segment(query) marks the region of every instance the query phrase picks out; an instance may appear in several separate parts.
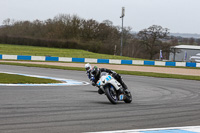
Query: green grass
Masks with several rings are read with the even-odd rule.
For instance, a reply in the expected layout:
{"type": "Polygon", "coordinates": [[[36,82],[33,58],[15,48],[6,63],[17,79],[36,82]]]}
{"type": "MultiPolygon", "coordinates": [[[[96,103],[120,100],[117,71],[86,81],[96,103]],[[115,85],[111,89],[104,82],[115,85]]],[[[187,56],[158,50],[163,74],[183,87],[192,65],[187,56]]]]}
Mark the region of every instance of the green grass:
{"type": "MultiPolygon", "coordinates": [[[[65,57],[90,58],[109,59],[121,59],[134,60],[135,58],[126,57],[110,55],[103,54],[99,54],[86,51],[82,50],[72,49],[66,49],[52,48],[40,47],[30,46],[14,45],[4,44],[0,44],[0,54],[15,55],[26,55],[45,56],[65,57]]],[[[123,74],[135,75],[146,76],[156,77],[163,78],[174,78],[183,79],[200,80],[200,76],[188,76],[182,75],[168,74],[154,73],[146,72],[126,71],[117,71],[118,73],[123,74]]],[[[34,67],[52,68],[56,69],[73,70],[84,71],[84,68],[72,67],[53,66],[49,65],[41,65],[31,64],[11,63],[5,63],[1,62],[0,64],[17,65],[21,66],[34,67]]],[[[200,69],[198,68],[189,68],[192,69],[200,69]]]]}
{"type": "MultiPolygon", "coordinates": [[[[200,80],[200,76],[181,75],[173,74],[156,73],[149,72],[145,72],[131,71],[123,71],[115,70],[117,73],[122,74],[130,75],[147,76],[151,77],[166,78],[172,78],[179,79],[196,80],[200,80]]],[[[22,66],[31,67],[35,67],[50,68],[57,69],[70,70],[85,71],[85,69],[84,68],[74,67],[69,67],[59,66],[45,65],[31,64],[15,63],[10,63],[0,62],[0,64],[15,65],[22,66]]]]}
{"type": "Polygon", "coordinates": [[[185,75],[171,74],[159,73],[149,72],[145,72],[131,71],[122,71],[116,70],[117,73],[131,75],[146,76],[152,77],[165,78],[170,78],[179,79],[194,80],[200,80],[200,76],[195,76],[185,75]]]}
{"type": "Polygon", "coordinates": [[[38,78],[25,76],[12,74],[0,73],[0,83],[7,84],[39,84],[54,83],[62,83],[59,81],[48,79],[38,78]]]}
{"type": "MultiPolygon", "coordinates": [[[[41,56],[45,56],[62,57],[67,57],[84,58],[91,58],[108,59],[120,59],[133,60],[137,58],[123,57],[125,56],[118,56],[103,54],[99,54],[91,52],[86,51],[84,50],[72,49],[50,48],[44,47],[28,46],[16,45],[4,44],[0,44],[0,54],[15,55],[24,55],[41,56]]],[[[137,59],[140,60],[144,60],[142,59],[137,59]]]]}

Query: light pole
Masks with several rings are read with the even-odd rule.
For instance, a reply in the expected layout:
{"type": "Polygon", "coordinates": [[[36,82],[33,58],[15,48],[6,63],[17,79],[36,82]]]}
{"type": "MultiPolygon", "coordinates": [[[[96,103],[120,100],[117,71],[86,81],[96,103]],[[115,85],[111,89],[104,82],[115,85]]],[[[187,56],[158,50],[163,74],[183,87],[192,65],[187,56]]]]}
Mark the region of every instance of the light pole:
{"type": "Polygon", "coordinates": [[[125,15],[125,7],[122,7],[122,15],[119,17],[122,18],[122,25],[121,38],[121,47],[120,56],[122,56],[123,42],[123,19],[125,15]]]}

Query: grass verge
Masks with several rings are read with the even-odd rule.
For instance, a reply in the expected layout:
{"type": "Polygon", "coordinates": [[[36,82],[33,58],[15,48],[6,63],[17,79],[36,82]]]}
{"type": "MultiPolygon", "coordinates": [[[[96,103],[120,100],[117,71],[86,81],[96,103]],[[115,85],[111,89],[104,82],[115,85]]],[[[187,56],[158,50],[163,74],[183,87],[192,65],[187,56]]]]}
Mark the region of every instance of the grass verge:
{"type": "Polygon", "coordinates": [[[146,76],[152,77],[165,78],[170,78],[179,79],[194,80],[200,80],[200,76],[195,76],[185,75],[171,74],[160,73],[146,72],[131,71],[122,71],[116,70],[117,73],[131,75],[146,76]]]}
{"type": "Polygon", "coordinates": [[[48,79],[38,78],[25,76],[12,74],[0,73],[0,83],[7,84],[40,84],[55,83],[62,83],[59,81],[48,79]]]}
{"type": "Polygon", "coordinates": [[[22,55],[39,56],[46,56],[63,57],[67,57],[84,58],[90,58],[107,59],[116,59],[133,60],[145,60],[143,59],[134,58],[122,56],[117,56],[105,54],[101,54],[90,52],[83,50],[76,49],[72,49],[54,48],[41,47],[33,46],[28,46],[18,45],[4,44],[0,44],[0,54],[15,55],[22,55]]]}
{"type": "MultiPolygon", "coordinates": [[[[184,79],[191,80],[200,80],[200,76],[196,76],[184,75],[170,74],[158,73],[146,72],[130,71],[124,71],[116,70],[117,73],[122,74],[130,75],[145,76],[153,77],[166,78],[184,79]]],[[[74,67],[67,67],[61,66],[45,65],[32,64],[16,63],[10,63],[0,62],[0,64],[11,65],[23,66],[30,67],[35,67],[50,68],[57,69],[70,70],[85,71],[85,69],[84,68],[74,67]]]]}

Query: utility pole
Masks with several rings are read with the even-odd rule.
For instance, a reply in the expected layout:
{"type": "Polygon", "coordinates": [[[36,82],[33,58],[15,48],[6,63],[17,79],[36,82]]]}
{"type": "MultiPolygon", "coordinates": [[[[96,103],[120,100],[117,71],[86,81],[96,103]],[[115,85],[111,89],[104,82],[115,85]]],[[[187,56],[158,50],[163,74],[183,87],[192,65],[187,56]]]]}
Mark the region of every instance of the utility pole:
{"type": "Polygon", "coordinates": [[[120,56],[122,56],[123,44],[123,19],[125,15],[125,7],[122,7],[122,15],[119,17],[122,18],[122,24],[121,37],[121,47],[120,56]]]}

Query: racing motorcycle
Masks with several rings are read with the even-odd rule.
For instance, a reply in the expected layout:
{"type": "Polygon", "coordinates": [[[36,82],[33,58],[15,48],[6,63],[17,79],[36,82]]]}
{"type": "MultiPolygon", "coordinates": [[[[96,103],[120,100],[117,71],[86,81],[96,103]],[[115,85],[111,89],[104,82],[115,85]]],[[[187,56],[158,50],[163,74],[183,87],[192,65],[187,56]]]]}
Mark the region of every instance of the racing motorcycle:
{"type": "Polygon", "coordinates": [[[119,100],[120,101],[124,101],[126,103],[131,103],[132,101],[132,96],[129,90],[127,89],[124,91],[121,84],[114,78],[112,76],[105,72],[102,72],[100,78],[97,82],[97,87],[101,89],[107,97],[112,104],[117,104],[119,100]]]}

